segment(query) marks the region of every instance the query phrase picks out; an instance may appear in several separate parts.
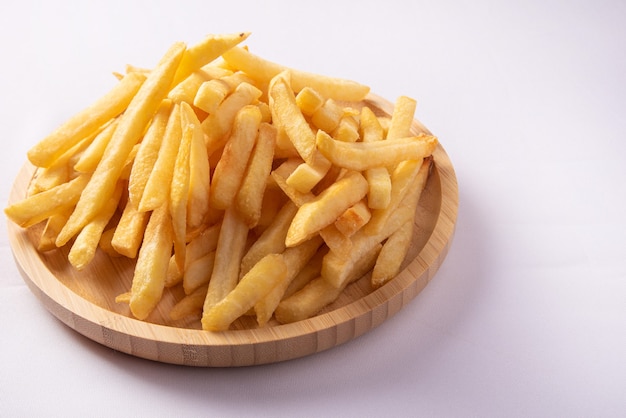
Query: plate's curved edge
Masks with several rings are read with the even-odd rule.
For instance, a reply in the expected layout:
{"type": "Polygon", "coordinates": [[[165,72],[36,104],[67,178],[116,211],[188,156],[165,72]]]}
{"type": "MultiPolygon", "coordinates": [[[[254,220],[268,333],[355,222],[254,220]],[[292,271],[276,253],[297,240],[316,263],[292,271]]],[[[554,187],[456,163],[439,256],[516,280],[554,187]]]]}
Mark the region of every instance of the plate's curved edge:
{"type": "MultiPolygon", "coordinates": [[[[363,334],[384,322],[417,296],[435,274],[446,257],[453,238],[458,210],[458,186],[453,166],[443,147],[439,144],[434,154],[441,188],[441,206],[433,231],[444,232],[435,245],[429,239],[418,255],[403,271],[400,275],[382,287],[342,308],[356,313],[347,317],[335,310],[292,324],[279,325],[275,327],[244,330],[254,338],[241,338],[241,329],[219,333],[206,333],[188,329],[180,329],[148,323],[103,309],[82,298],[58,282],[46,268],[44,274],[50,274],[49,282],[39,276],[42,271],[33,270],[25,253],[16,251],[22,245],[31,245],[24,233],[21,228],[8,221],[9,238],[18,269],[31,290],[49,311],[62,322],[84,336],[115,350],[146,359],[173,364],[207,367],[224,367],[256,365],[284,361],[309,355],[337,346],[363,334]],[[69,302],[71,306],[82,305],[93,315],[79,316],[63,304],[69,302]],[[407,271],[420,270],[419,277],[411,277],[407,271]],[[52,293],[47,287],[49,283],[58,284],[52,293]],[[143,337],[151,334],[162,339],[156,340],[143,337]]],[[[19,200],[18,190],[25,190],[24,178],[30,179],[35,168],[27,162],[22,168],[12,188],[9,201],[19,200]]],[[[376,105],[381,107],[389,104],[384,99],[371,95],[376,105]]],[[[418,129],[425,129],[419,122],[418,129]]]]}

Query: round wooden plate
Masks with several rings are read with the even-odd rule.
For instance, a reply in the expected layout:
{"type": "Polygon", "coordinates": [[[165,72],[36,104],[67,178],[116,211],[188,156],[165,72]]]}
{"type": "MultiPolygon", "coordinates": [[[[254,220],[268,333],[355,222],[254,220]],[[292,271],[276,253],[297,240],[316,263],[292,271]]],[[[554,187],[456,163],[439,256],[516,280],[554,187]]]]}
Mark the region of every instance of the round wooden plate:
{"type": "MultiPolygon", "coordinates": [[[[255,365],[289,360],[319,352],[349,341],[379,325],[392,316],[419,293],[434,275],[445,258],[453,237],[458,207],[458,189],[454,168],[440,144],[434,153],[434,166],[419,204],[413,241],[400,274],[381,288],[372,290],[367,276],[349,286],[338,300],[310,319],[286,325],[274,321],[260,329],[253,318],[237,319],[230,331],[220,332],[201,331],[199,317],[172,322],[168,316],[169,310],[184,295],[178,287],[166,290],[160,304],[145,322],[131,317],[127,304],[116,304],[114,298],[130,288],[134,262],[123,257],[113,258],[99,251],[94,260],[86,269],[78,272],[67,261],[67,247],[41,254],[37,251],[35,243],[41,227],[22,229],[9,221],[8,232],[16,263],[27,285],[52,314],[72,329],[101,344],[130,355],[161,362],[202,367],[225,367],[255,365]]],[[[27,162],[17,176],[10,195],[9,204],[23,199],[35,169],[27,162]]],[[[378,112],[391,114],[394,105],[377,96],[371,94],[364,103],[378,112]]],[[[415,120],[413,126],[415,132],[429,132],[422,124],[415,120]]]]}

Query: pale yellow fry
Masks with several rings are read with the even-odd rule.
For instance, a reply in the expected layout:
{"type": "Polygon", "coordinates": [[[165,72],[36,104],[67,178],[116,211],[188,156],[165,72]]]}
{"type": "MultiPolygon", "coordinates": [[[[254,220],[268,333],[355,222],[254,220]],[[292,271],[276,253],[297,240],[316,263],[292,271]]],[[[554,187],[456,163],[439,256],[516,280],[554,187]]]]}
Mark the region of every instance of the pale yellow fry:
{"type": "Polygon", "coordinates": [[[322,95],[323,97],[355,102],[364,99],[369,92],[369,87],[365,86],[354,81],[314,74],[290,68],[274,63],[255,55],[240,47],[236,47],[226,52],[222,55],[225,61],[231,66],[245,72],[261,82],[269,83],[272,78],[278,74],[288,69],[291,73],[291,83],[295,92],[298,92],[307,86],[312,88],[322,95]]]}
{"type": "Polygon", "coordinates": [[[186,294],[191,294],[199,287],[208,284],[215,264],[215,251],[212,251],[204,256],[191,262],[185,269],[183,277],[183,288],[186,294]]]}
{"type": "Polygon", "coordinates": [[[405,160],[416,160],[431,155],[438,143],[436,137],[423,134],[417,136],[394,139],[387,139],[383,141],[347,143],[335,140],[323,131],[319,130],[316,137],[318,149],[335,165],[348,169],[358,171],[364,171],[374,167],[389,166],[394,166],[405,160]]]}
{"type": "Polygon", "coordinates": [[[140,212],[137,207],[131,200],[128,200],[125,206],[119,221],[114,231],[111,241],[111,245],[117,253],[125,256],[129,258],[134,258],[136,257],[142,242],[145,230],[150,214],[150,212],[140,212]]]}
{"type": "Polygon", "coordinates": [[[194,125],[187,125],[183,127],[183,134],[176,160],[170,188],[170,211],[174,236],[174,252],[176,263],[182,271],[184,268],[185,261],[187,222],[187,203],[189,195],[190,163],[189,165],[190,149],[191,144],[194,134],[194,125]]]}
{"type": "Polygon", "coordinates": [[[234,208],[230,208],[225,211],[217,245],[214,265],[204,306],[205,313],[226,296],[237,284],[239,280],[239,271],[241,262],[246,246],[248,231],[247,225],[234,208]]]}
{"type": "Polygon", "coordinates": [[[245,106],[252,104],[260,97],[262,93],[259,89],[252,85],[244,82],[238,85],[234,92],[232,93],[221,102],[216,111],[208,115],[201,124],[206,137],[207,152],[209,156],[224,146],[228,139],[236,117],[239,111],[245,106]]]}
{"type": "Polygon", "coordinates": [[[132,281],[131,294],[129,304],[132,314],[139,319],[145,319],[153,310],[161,299],[167,272],[168,261],[172,250],[173,234],[169,211],[166,204],[152,212],[145,233],[144,239],[137,260],[132,281]]]}
{"type": "Polygon", "coordinates": [[[296,103],[300,109],[302,113],[308,116],[312,115],[323,105],[325,101],[323,97],[316,91],[310,87],[305,87],[301,90],[300,90],[296,96],[296,103]]]}
{"type": "Polygon", "coordinates": [[[241,280],[234,289],[216,304],[207,310],[206,305],[201,321],[203,330],[216,331],[223,331],[228,329],[232,322],[244,314],[255,305],[255,304],[275,287],[277,283],[284,279],[289,272],[282,255],[276,254],[270,254],[261,259],[241,280]]]}
{"type": "Polygon", "coordinates": [[[129,178],[129,184],[128,188],[130,201],[138,208],[145,188],[158,156],[165,134],[168,122],[169,116],[172,110],[172,104],[170,100],[164,100],[161,104],[152,120],[148,129],[141,142],[134,160],[129,178]]]}
{"type": "Polygon", "coordinates": [[[297,190],[293,187],[287,184],[286,178],[277,170],[271,171],[271,176],[273,180],[276,184],[291,201],[299,207],[305,203],[311,201],[315,196],[310,192],[301,192],[297,190]]]}
{"type": "Polygon", "coordinates": [[[392,234],[389,237],[384,243],[373,270],[371,279],[372,287],[376,289],[382,286],[396,276],[399,272],[402,264],[410,247],[414,228],[414,221],[412,218],[392,234]]]}
{"type": "Polygon", "coordinates": [[[82,154],[80,158],[73,167],[76,171],[85,173],[94,171],[101,160],[106,148],[110,141],[119,123],[119,119],[117,117],[101,131],[98,134],[82,154]]]}
{"type": "Polygon", "coordinates": [[[259,128],[258,136],[247,166],[242,183],[237,193],[235,201],[235,206],[247,223],[250,228],[255,228],[260,219],[265,192],[270,172],[272,168],[276,136],[276,129],[271,125],[266,123],[262,123],[259,128]]]}
{"type": "Polygon", "coordinates": [[[183,111],[184,123],[188,124],[192,130],[189,159],[189,193],[187,205],[187,226],[188,230],[195,230],[200,228],[204,223],[209,213],[210,180],[211,180],[210,166],[204,139],[204,134],[202,130],[198,119],[189,105],[183,105],[183,111]]]}
{"type": "Polygon", "coordinates": [[[410,97],[404,96],[400,96],[396,100],[392,114],[391,119],[386,138],[389,139],[393,139],[407,137],[411,136],[411,127],[414,117],[416,106],[416,101],[410,97]]]}
{"type": "Polygon", "coordinates": [[[242,182],[248,161],[256,140],[262,116],[259,110],[256,106],[249,105],[244,107],[237,113],[230,137],[225,147],[221,157],[215,168],[210,193],[211,207],[224,210],[232,204],[242,182]]]}
{"type": "Polygon", "coordinates": [[[68,262],[78,270],[83,270],[94,258],[102,233],[116,210],[122,193],[122,186],[119,182],[114,192],[109,198],[102,209],[78,234],[72,245],[68,255],[68,262]]]}
{"type": "Polygon", "coordinates": [[[286,183],[301,193],[305,193],[309,192],[324,178],[331,168],[332,164],[324,155],[315,150],[310,163],[305,162],[299,165],[286,179],[286,183]]]}
{"type": "Polygon", "coordinates": [[[184,44],[176,43],[168,50],[155,69],[148,77],[132,100],[121,119],[99,165],[85,188],[75,209],[57,239],[57,245],[61,246],[71,239],[103,206],[107,196],[110,196],[123,169],[127,158],[134,146],[140,138],[159,105],[168,92],[172,79],[185,48],[184,44]]]}
{"type": "Polygon", "coordinates": [[[37,168],[35,175],[28,187],[27,196],[31,196],[45,191],[67,182],[70,178],[70,167],[67,165],[58,165],[54,165],[46,168],[37,168]]]}
{"type": "Polygon", "coordinates": [[[338,217],[334,224],[341,233],[348,237],[352,236],[357,231],[370,221],[372,214],[365,200],[361,200],[355,204],[338,217]]]}
{"type": "Polygon", "coordinates": [[[357,280],[364,276],[374,265],[377,256],[380,250],[381,244],[376,244],[363,254],[355,263],[355,267],[342,285],[341,287],[335,287],[321,276],[312,280],[300,290],[289,297],[280,302],[275,311],[275,317],[277,321],[284,324],[291,323],[310,318],[337,299],[348,284],[357,280]]]}
{"type": "Polygon", "coordinates": [[[181,82],[197,70],[213,61],[230,49],[246,39],[250,35],[249,31],[235,34],[211,34],[207,36],[201,41],[191,46],[185,51],[173,81],[174,86],[181,82]]]}
{"type": "Polygon", "coordinates": [[[270,103],[270,107],[273,117],[273,122],[279,129],[283,129],[304,161],[313,163],[313,159],[315,150],[315,135],[302,113],[297,105],[294,93],[288,81],[289,74],[281,73],[272,79],[269,90],[270,103]]]}
{"type": "Polygon", "coordinates": [[[363,198],[367,194],[368,184],[364,177],[359,172],[351,172],[329,187],[317,196],[310,202],[303,204],[298,210],[289,228],[285,242],[286,246],[289,247],[296,245],[310,238],[317,233],[323,228],[331,224],[348,208],[363,198]]]}
{"type": "Polygon", "coordinates": [[[32,226],[75,205],[78,201],[83,190],[86,186],[90,178],[90,174],[83,174],[68,182],[59,185],[46,191],[28,197],[9,206],[4,209],[6,216],[15,223],[24,228],[32,226]]]}
{"type": "Polygon", "coordinates": [[[271,224],[270,224],[250,247],[247,251],[241,262],[241,269],[240,276],[246,273],[261,259],[268,254],[275,253],[282,253],[285,249],[285,240],[289,226],[298,209],[298,207],[292,202],[288,200],[279,211],[271,224]]]}
{"type": "Polygon", "coordinates": [[[182,132],[180,112],[180,105],[175,104],[169,117],[166,129],[158,155],[144,189],[139,205],[139,210],[144,212],[153,210],[167,203],[170,192],[171,180],[178,151],[182,137],[182,132]]]}
{"type": "Polygon", "coordinates": [[[185,266],[187,266],[192,262],[202,257],[211,252],[216,250],[221,229],[221,222],[207,228],[204,230],[187,244],[185,266]]]}
{"type": "Polygon", "coordinates": [[[312,123],[319,129],[321,129],[328,133],[330,133],[335,130],[344,114],[343,108],[332,99],[327,99],[319,109],[315,111],[311,118],[312,123]]]}
{"type": "Polygon", "coordinates": [[[200,287],[190,294],[184,297],[172,307],[169,315],[172,320],[176,321],[187,317],[196,315],[201,316],[204,300],[205,300],[208,287],[208,284],[200,287]]]}
{"type": "Polygon", "coordinates": [[[185,102],[190,104],[194,102],[194,98],[198,92],[202,84],[207,81],[232,74],[232,71],[219,67],[213,63],[206,65],[194,72],[181,82],[174,87],[168,94],[168,98],[177,103],[185,102]]]}
{"type": "Polygon", "coordinates": [[[28,158],[35,166],[46,167],[50,165],[66,151],[110,120],[125,111],[146,79],[143,75],[136,73],[127,75],[107,93],[91,105],[78,113],[29,150],[27,154],[28,158]]]}
{"type": "Polygon", "coordinates": [[[259,326],[265,326],[271,318],[276,308],[280,302],[287,288],[291,282],[315,254],[323,242],[321,238],[317,236],[297,246],[285,249],[282,254],[284,262],[287,268],[287,273],[282,280],[276,282],[273,288],[263,297],[258,300],[254,305],[254,309],[259,326]]]}

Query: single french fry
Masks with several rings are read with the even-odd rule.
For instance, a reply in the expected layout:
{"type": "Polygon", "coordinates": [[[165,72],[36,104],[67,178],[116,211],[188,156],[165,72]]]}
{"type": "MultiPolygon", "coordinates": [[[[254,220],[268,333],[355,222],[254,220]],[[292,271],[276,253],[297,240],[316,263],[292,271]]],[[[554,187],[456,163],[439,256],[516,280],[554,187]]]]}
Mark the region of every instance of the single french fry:
{"type": "Polygon", "coordinates": [[[402,264],[410,247],[414,228],[414,221],[412,218],[392,234],[388,238],[383,245],[372,272],[371,282],[374,289],[379,288],[396,276],[399,272],[402,264]]]}
{"type": "Polygon", "coordinates": [[[289,73],[281,73],[272,79],[269,90],[270,102],[270,109],[272,110],[273,122],[277,125],[277,129],[283,129],[300,155],[306,162],[313,163],[313,159],[315,150],[315,135],[297,105],[294,93],[290,86],[288,78],[289,73]]]}
{"type": "Polygon", "coordinates": [[[169,198],[171,182],[177,155],[182,137],[182,132],[180,110],[180,105],[175,104],[170,114],[164,135],[158,155],[144,189],[139,205],[138,209],[143,212],[151,211],[167,203],[169,198]]]}
{"type": "Polygon", "coordinates": [[[285,242],[286,246],[290,247],[300,243],[310,238],[317,233],[323,228],[333,223],[341,213],[360,200],[366,195],[368,186],[367,182],[363,176],[357,172],[350,172],[344,177],[332,185],[317,196],[313,200],[302,205],[298,210],[289,228],[285,242]]]}
{"type": "Polygon", "coordinates": [[[355,263],[355,267],[345,281],[340,287],[335,287],[321,276],[312,280],[300,290],[289,297],[280,302],[275,311],[275,317],[279,323],[286,324],[306,319],[314,315],[328,305],[334,302],[340,295],[347,285],[361,278],[371,270],[374,265],[377,256],[380,250],[381,244],[377,243],[371,247],[368,251],[364,252],[355,263]]]}
{"type": "Polygon", "coordinates": [[[129,199],[126,204],[112,236],[111,241],[111,245],[117,253],[125,256],[129,258],[135,258],[141,245],[148,220],[150,216],[150,212],[143,212],[139,211],[136,205],[129,199]]]}
{"type": "Polygon", "coordinates": [[[5,208],[4,212],[8,218],[16,224],[24,228],[32,226],[75,205],[79,199],[90,178],[90,174],[83,174],[68,182],[59,185],[51,189],[28,197],[5,208]]]}
{"type": "Polygon", "coordinates": [[[334,132],[344,114],[343,108],[332,99],[327,99],[319,109],[315,111],[311,117],[312,123],[318,128],[323,130],[328,133],[334,132]]]}
{"type": "Polygon", "coordinates": [[[411,127],[414,117],[416,106],[416,101],[410,97],[404,96],[399,96],[394,105],[394,109],[391,116],[390,125],[387,132],[386,139],[394,139],[407,137],[411,136],[411,127]]]}
{"type": "Polygon", "coordinates": [[[236,195],[235,202],[235,206],[247,223],[250,228],[254,228],[258,223],[261,215],[265,192],[270,172],[272,167],[276,137],[276,130],[272,125],[265,123],[261,123],[259,130],[257,139],[254,147],[240,187],[236,195]]]}
{"type": "Polygon", "coordinates": [[[250,309],[262,298],[274,288],[289,272],[282,255],[276,254],[269,254],[259,261],[224,298],[214,305],[206,309],[206,305],[201,321],[203,330],[218,331],[223,331],[228,329],[233,321],[240,317],[250,309]]]}
{"type": "Polygon", "coordinates": [[[318,236],[293,247],[285,249],[282,256],[287,269],[287,273],[282,280],[277,281],[272,289],[263,297],[258,300],[254,305],[254,309],[259,326],[265,326],[271,318],[276,308],[280,302],[286,290],[290,283],[315,254],[324,241],[318,236]]]}
{"type": "Polygon", "coordinates": [[[200,287],[190,294],[184,297],[172,307],[169,315],[171,320],[176,321],[194,315],[201,316],[204,300],[205,300],[208,287],[208,284],[200,287]]]}
{"type": "Polygon", "coordinates": [[[194,230],[198,229],[203,225],[209,214],[209,206],[210,184],[211,177],[209,160],[204,140],[204,135],[200,123],[195,114],[189,105],[183,105],[183,109],[182,116],[184,120],[183,124],[187,124],[192,131],[189,158],[189,184],[187,208],[187,226],[188,230],[194,230]]]}
{"type": "Polygon", "coordinates": [[[175,43],[166,53],[157,66],[150,74],[128,106],[117,127],[97,168],[83,192],[72,214],[57,239],[57,245],[62,246],[74,236],[86,223],[90,221],[106,202],[106,197],[110,196],[123,169],[127,158],[134,146],[140,138],[150,120],[168,91],[173,77],[185,49],[184,43],[175,43]]]}
{"type": "Polygon", "coordinates": [[[261,120],[261,114],[258,108],[254,106],[249,105],[244,107],[238,112],[234,122],[233,130],[227,143],[220,159],[215,168],[212,181],[210,195],[211,206],[215,208],[224,210],[232,204],[239,188],[242,182],[249,157],[255,144],[261,120]]]}
{"type": "Polygon", "coordinates": [[[114,192],[109,198],[103,208],[78,234],[68,254],[68,259],[71,265],[75,267],[77,270],[81,270],[87,266],[92,260],[98,247],[102,233],[116,210],[122,193],[122,184],[118,183],[114,192]]]}
{"type": "Polygon", "coordinates": [[[164,205],[152,212],[145,233],[144,242],[138,255],[133,277],[129,304],[132,314],[139,319],[146,319],[161,299],[166,277],[169,258],[172,250],[173,232],[168,206],[164,205]]]}
{"type": "Polygon", "coordinates": [[[159,153],[167,127],[169,117],[172,110],[172,102],[169,100],[164,100],[159,107],[148,128],[148,129],[141,142],[134,160],[129,178],[129,198],[133,205],[138,208],[145,188],[151,173],[157,160],[159,153]]]}
{"type": "MultiPolygon", "coordinates": [[[[190,166],[189,162],[190,158],[190,149],[194,133],[194,125],[187,124],[183,128],[183,135],[176,159],[170,189],[170,200],[169,204],[174,236],[174,250],[175,260],[179,268],[183,271],[185,263],[186,240],[187,232],[187,203],[189,195],[190,166]]],[[[188,105],[182,104],[183,107],[188,105]]]]}
{"type": "Polygon", "coordinates": [[[335,140],[323,131],[319,130],[316,139],[318,149],[334,164],[347,169],[358,171],[364,171],[373,167],[392,166],[406,160],[416,160],[431,155],[438,143],[436,137],[429,135],[421,134],[417,136],[394,139],[387,139],[383,141],[347,143],[335,140]]]}
{"type": "Polygon", "coordinates": [[[344,114],[339,121],[335,129],[331,132],[331,136],[335,139],[344,142],[356,142],[360,139],[359,130],[359,123],[358,119],[354,116],[350,114],[344,114]]]}
{"type": "Polygon", "coordinates": [[[197,288],[207,284],[210,280],[215,263],[215,258],[216,252],[213,251],[195,260],[186,266],[183,278],[183,288],[186,294],[192,294],[197,288]]]}
{"type": "Polygon", "coordinates": [[[206,137],[207,152],[209,156],[218,150],[224,147],[229,138],[229,134],[233,126],[236,116],[243,107],[252,104],[261,96],[262,92],[257,88],[249,83],[243,82],[227,97],[223,100],[215,111],[207,116],[202,122],[202,127],[206,137]]]}
{"type": "Polygon", "coordinates": [[[79,112],[29,150],[27,154],[28,158],[35,166],[44,167],[51,165],[59,156],[103,125],[125,111],[146,79],[142,74],[132,73],[125,76],[107,93],[87,108],[79,112]]]}
{"type": "Polygon", "coordinates": [[[191,46],[185,50],[172,83],[175,86],[202,67],[210,63],[219,57],[225,52],[245,40],[251,34],[248,32],[219,35],[208,35],[201,41],[191,46]]]}
{"type": "Polygon", "coordinates": [[[225,211],[223,221],[221,227],[216,250],[215,261],[203,309],[207,312],[230,292],[238,284],[241,260],[245,250],[249,228],[245,222],[234,208],[230,208],[225,211]]]}
{"type": "Polygon", "coordinates": [[[323,97],[316,91],[310,87],[305,87],[297,93],[296,98],[296,103],[304,115],[311,116],[323,105],[325,101],[323,97]]]}
{"type": "Polygon", "coordinates": [[[310,73],[286,67],[272,62],[255,55],[240,47],[235,47],[221,55],[230,66],[245,72],[258,81],[268,83],[276,75],[286,70],[291,71],[291,84],[295,92],[298,92],[307,86],[312,88],[324,97],[339,100],[356,102],[362,100],[369,92],[369,87],[363,85],[353,81],[310,73]]]}

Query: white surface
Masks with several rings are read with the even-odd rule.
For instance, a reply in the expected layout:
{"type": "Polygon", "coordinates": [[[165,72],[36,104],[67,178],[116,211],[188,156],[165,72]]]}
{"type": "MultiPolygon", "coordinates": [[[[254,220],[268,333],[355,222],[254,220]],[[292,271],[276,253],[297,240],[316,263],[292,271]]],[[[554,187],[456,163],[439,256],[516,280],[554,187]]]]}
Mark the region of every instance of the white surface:
{"type": "Polygon", "coordinates": [[[176,39],[194,43],[205,34],[252,30],[248,45],[263,56],[294,67],[357,79],[391,101],[403,93],[419,100],[417,117],[436,133],[453,160],[459,181],[461,202],[456,236],[446,262],[430,285],[395,317],[359,339],[311,357],[268,366],[234,369],[195,369],[154,363],[117,353],[80,336],[52,317],[27,289],[13,262],[3,221],[0,236],[1,277],[0,284],[0,416],[309,416],[431,416],[440,417],[581,416],[614,417],[626,415],[626,220],[626,121],[626,4],[619,1],[580,1],[338,2],[253,2],[167,1],[10,2],[0,12],[0,40],[3,66],[0,79],[1,197],[3,203],[28,148],[65,119],[104,93],[114,82],[110,74],[128,63],[150,67],[176,39]]]}

